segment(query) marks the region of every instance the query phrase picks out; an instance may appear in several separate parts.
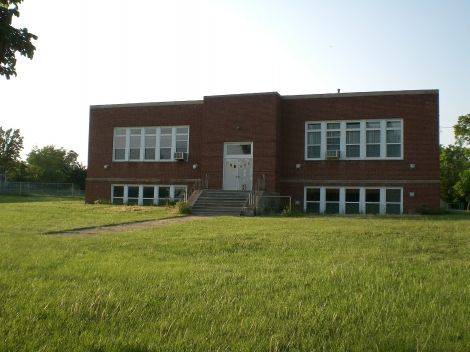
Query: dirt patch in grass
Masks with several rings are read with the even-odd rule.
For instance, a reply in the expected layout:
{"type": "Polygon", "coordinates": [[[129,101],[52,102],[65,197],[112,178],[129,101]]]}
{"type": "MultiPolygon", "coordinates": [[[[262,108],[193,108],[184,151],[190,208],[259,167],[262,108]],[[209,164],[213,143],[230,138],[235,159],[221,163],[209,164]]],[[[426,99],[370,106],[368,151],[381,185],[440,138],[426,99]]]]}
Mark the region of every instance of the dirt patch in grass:
{"type": "Polygon", "coordinates": [[[49,232],[45,234],[49,235],[63,236],[76,235],[90,235],[110,233],[123,232],[157,227],[174,224],[207,219],[207,217],[195,216],[179,216],[175,217],[153,220],[147,220],[121,224],[98,226],[99,227],[81,228],[68,230],[64,231],[56,232],[49,232]]]}

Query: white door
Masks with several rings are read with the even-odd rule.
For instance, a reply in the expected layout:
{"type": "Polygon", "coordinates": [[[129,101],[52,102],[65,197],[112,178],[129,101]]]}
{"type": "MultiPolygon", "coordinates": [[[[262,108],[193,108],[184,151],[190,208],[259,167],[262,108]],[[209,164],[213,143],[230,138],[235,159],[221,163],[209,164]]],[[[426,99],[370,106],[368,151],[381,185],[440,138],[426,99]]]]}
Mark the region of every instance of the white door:
{"type": "Polygon", "coordinates": [[[251,191],[252,187],[253,161],[253,142],[228,142],[224,144],[224,156],[223,179],[223,188],[226,190],[242,190],[251,191]]]}
{"type": "Polygon", "coordinates": [[[226,190],[240,190],[251,191],[252,187],[252,158],[224,158],[224,183],[223,188],[226,190]]]}

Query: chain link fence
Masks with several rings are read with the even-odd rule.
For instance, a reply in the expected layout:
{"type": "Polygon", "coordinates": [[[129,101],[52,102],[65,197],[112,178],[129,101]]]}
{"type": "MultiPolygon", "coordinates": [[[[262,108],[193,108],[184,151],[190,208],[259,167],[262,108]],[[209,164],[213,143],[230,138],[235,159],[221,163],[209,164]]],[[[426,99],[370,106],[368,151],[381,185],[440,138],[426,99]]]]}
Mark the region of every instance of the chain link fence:
{"type": "Polygon", "coordinates": [[[16,182],[2,181],[0,178],[0,194],[17,195],[39,195],[62,196],[84,196],[84,191],[79,189],[78,187],[71,183],[47,183],[25,182],[16,182]]]}

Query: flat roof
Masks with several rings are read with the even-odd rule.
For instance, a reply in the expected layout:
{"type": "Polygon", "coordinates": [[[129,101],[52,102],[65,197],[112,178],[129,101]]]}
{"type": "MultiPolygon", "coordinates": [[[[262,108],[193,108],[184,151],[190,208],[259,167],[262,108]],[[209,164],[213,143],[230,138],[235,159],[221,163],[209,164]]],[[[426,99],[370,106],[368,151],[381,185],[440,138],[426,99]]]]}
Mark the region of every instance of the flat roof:
{"type": "MultiPolygon", "coordinates": [[[[268,92],[248,93],[234,94],[218,95],[204,96],[204,99],[208,98],[231,97],[253,96],[260,95],[277,95],[284,100],[307,99],[330,98],[355,97],[368,96],[378,96],[401,95],[440,94],[438,89],[431,89],[429,90],[408,90],[386,91],[353,92],[337,93],[305,94],[307,95],[281,95],[277,92],[268,92]]],[[[120,107],[143,107],[166,106],[191,105],[196,105],[203,104],[203,100],[191,100],[189,101],[178,101],[156,102],[135,103],[113,104],[91,105],[89,109],[115,108],[120,107]]]]}

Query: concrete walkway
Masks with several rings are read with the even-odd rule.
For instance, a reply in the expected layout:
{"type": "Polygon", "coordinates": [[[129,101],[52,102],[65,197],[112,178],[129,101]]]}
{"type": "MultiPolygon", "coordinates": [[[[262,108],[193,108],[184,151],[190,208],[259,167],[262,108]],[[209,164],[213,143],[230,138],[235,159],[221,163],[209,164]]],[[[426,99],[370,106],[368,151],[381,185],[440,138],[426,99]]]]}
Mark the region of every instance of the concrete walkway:
{"type": "Polygon", "coordinates": [[[204,220],[209,217],[197,216],[182,216],[180,217],[176,217],[163,219],[151,220],[146,220],[142,221],[123,224],[109,225],[100,226],[96,227],[73,229],[60,232],[51,232],[45,234],[49,235],[61,236],[78,235],[90,235],[123,232],[144,229],[159,227],[174,224],[183,223],[200,220],[204,220]]]}

